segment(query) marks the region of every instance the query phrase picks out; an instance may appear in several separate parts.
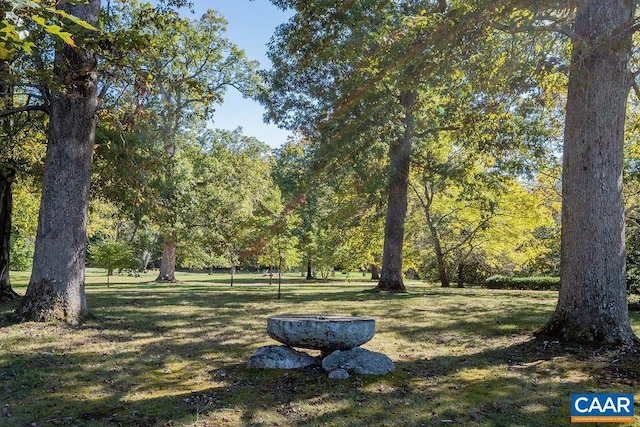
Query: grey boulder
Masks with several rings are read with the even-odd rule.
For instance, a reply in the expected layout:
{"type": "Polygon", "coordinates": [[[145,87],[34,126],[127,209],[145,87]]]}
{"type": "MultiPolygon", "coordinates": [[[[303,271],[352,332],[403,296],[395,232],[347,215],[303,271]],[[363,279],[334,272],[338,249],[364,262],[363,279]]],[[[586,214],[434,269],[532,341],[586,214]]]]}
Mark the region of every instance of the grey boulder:
{"type": "Polygon", "coordinates": [[[348,372],[346,370],[342,369],[337,369],[332,371],[328,374],[328,378],[332,379],[343,380],[348,379],[350,376],[348,372]]]}
{"type": "Polygon", "coordinates": [[[319,359],[304,352],[297,351],[291,347],[283,346],[265,346],[259,348],[247,363],[247,368],[252,369],[297,369],[312,366],[316,366],[320,364],[319,359]]]}
{"type": "Polygon", "coordinates": [[[395,371],[395,367],[391,359],[384,354],[367,350],[361,347],[356,347],[350,350],[344,351],[338,350],[325,357],[322,361],[322,366],[325,371],[332,372],[338,369],[343,369],[350,373],[365,375],[383,375],[395,371]]]}

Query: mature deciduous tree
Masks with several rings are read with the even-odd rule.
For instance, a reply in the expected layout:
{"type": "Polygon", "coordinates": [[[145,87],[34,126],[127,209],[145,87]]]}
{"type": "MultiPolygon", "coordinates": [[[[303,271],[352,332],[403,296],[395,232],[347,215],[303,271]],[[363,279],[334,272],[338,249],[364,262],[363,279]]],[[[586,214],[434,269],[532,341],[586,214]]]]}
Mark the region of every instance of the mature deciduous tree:
{"type": "MultiPolygon", "coordinates": [[[[480,60],[496,44],[489,35],[493,30],[485,23],[498,16],[509,16],[512,7],[504,2],[487,5],[470,5],[466,2],[375,2],[359,1],[336,6],[334,2],[315,2],[311,4],[294,0],[273,0],[277,5],[293,7],[297,12],[289,23],[278,30],[271,49],[275,70],[267,75],[273,93],[265,102],[269,108],[270,118],[292,128],[303,127],[317,144],[315,154],[322,166],[331,168],[349,165],[363,153],[378,154],[380,146],[387,146],[387,208],[382,275],[376,289],[390,291],[403,291],[402,254],[409,161],[416,136],[442,126],[450,126],[451,116],[444,108],[439,107],[445,117],[439,118],[435,108],[431,108],[431,118],[423,112],[438,104],[447,93],[462,90],[457,86],[449,87],[443,82],[456,70],[463,75],[469,85],[486,86],[486,75],[473,67],[509,69],[508,64],[517,62],[514,58],[507,59],[507,49],[489,66],[480,60]]],[[[490,105],[484,105],[487,94],[474,88],[474,93],[466,99],[466,107],[490,114],[490,105]]],[[[526,77],[522,72],[521,79],[499,78],[495,85],[516,83],[526,77]]],[[[517,97],[530,89],[525,83],[519,91],[507,86],[517,97]]],[[[500,117],[494,116],[493,125],[499,130],[500,117]]],[[[490,141],[477,139],[475,143],[490,146],[490,141]]],[[[532,52],[543,59],[545,53],[537,49],[532,52]]],[[[481,114],[477,114],[476,120],[486,119],[481,114]]]]}
{"type": "Polygon", "coordinates": [[[412,114],[417,102],[416,79],[411,79],[400,89],[396,84],[399,78],[408,78],[415,64],[408,65],[406,52],[418,36],[400,25],[412,6],[404,2],[400,4],[374,4],[359,2],[348,8],[335,6],[330,2],[316,2],[312,5],[296,1],[274,2],[293,7],[298,11],[289,24],[280,29],[271,50],[275,71],[267,75],[274,94],[264,101],[269,106],[271,118],[290,127],[301,127],[319,143],[315,153],[322,165],[348,165],[362,150],[372,152],[372,146],[388,144],[388,196],[383,263],[383,273],[377,289],[391,291],[405,291],[402,276],[402,248],[409,162],[414,129],[412,114]]]}
{"type": "Polygon", "coordinates": [[[285,269],[299,265],[300,259],[297,247],[298,242],[294,231],[301,221],[295,211],[296,207],[304,203],[304,197],[300,196],[285,203],[279,190],[276,186],[266,196],[264,200],[257,203],[255,215],[257,232],[253,239],[252,251],[257,256],[261,265],[269,265],[270,284],[273,266],[278,268],[278,284],[277,299],[281,299],[281,276],[285,269]]]}
{"type": "MultiPolygon", "coordinates": [[[[460,272],[474,253],[477,263],[481,259],[479,247],[487,248],[477,242],[486,240],[492,225],[505,220],[504,216],[509,210],[497,206],[508,202],[504,196],[505,186],[514,189],[519,188],[510,183],[514,174],[530,174],[554,158],[549,153],[560,134],[559,108],[556,98],[560,86],[552,83],[557,76],[555,69],[546,70],[539,62],[542,54],[548,58],[556,54],[555,39],[546,35],[534,38],[518,35],[505,35],[496,32],[485,34],[485,40],[452,68],[442,70],[445,86],[456,87],[458,92],[432,86],[423,96],[431,96],[434,107],[416,113],[417,119],[429,124],[428,130],[417,137],[412,158],[412,186],[425,223],[438,267],[438,276],[443,287],[449,287],[452,276],[451,270],[455,268],[460,272]]],[[[529,214],[522,214],[522,224],[532,222],[529,214]]]]}
{"type": "Polygon", "coordinates": [[[15,178],[15,170],[10,167],[2,167],[0,170],[0,211],[3,215],[0,215],[0,301],[14,300],[18,298],[18,294],[12,289],[9,276],[11,233],[11,224],[13,188],[13,182],[15,178]]]}
{"type": "MultiPolygon", "coordinates": [[[[42,198],[32,274],[25,298],[14,314],[16,319],[43,321],[59,320],[74,323],[80,322],[88,315],[84,287],[84,275],[86,244],[85,234],[90,182],[90,173],[98,105],[96,59],[93,53],[85,49],[64,45],[57,50],[50,104],[50,116],[42,198]]],[[[73,4],[63,3],[61,9],[92,25],[97,26],[100,9],[100,0],[91,0],[86,3],[73,4]]]]}
{"type": "Polygon", "coordinates": [[[572,55],[566,110],[563,159],[561,267],[561,287],[556,312],[539,333],[557,336],[570,340],[602,344],[630,344],[636,339],[629,322],[625,280],[624,212],[622,193],[622,178],[624,131],[628,95],[633,83],[633,75],[629,68],[634,26],[635,2],[620,0],[578,1],[572,43],[572,55]]]}
{"type": "Polygon", "coordinates": [[[186,182],[178,182],[182,176],[178,162],[181,141],[189,140],[185,135],[186,129],[193,126],[196,122],[203,126],[205,120],[212,118],[215,105],[220,103],[226,90],[231,86],[248,96],[254,95],[257,89],[257,79],[254,71],[256,64],[246,59],[242,51],[223,37],[226,24],[225,20],[214,11],[209,9],[198,21],[180,18],[175,12],[161,12],[148,6],[132,3],[132,9],[128,11],[131,27],[148,40],[143,51],[139,52],[132,61],[134,80],[128,89],[136,92],[134,114],[144,111],[152,114],[157,120],[150,130],[162,147],[162,172],[156,181],[155,196],[150,191],[149,196],[155,198],[157,207],[154,211],[153,219],[160,227],[163,244],[163,253],[158,280],[174,281],[175,266],[178,242],[181,229],[181,215],[184,199],[180,197],[178,189],[185,189],[186,182]]]}
{"type": "Polygon", "coordinates": [[[185,224],[184,239],[187,243],[182,251],[179,245],[178,256],[183,263],[197,268],[220,266],[227,266],[233,271],[244,257],[247,243],[256,231],[253,226],[254,204],[259,203],[275,187],[270,177],[272,162],[269,147],[255,138],[243,135],[240,128],[234,131],[215,130],[206,132],[198,137],[198,144],[188,147],[192,161],[193,179],[196,184],[193,194],[194,201],[193,206],[183,219],[185,224]]]}
{"type": "Polygon", "coordinates": [[[2,27],[0,30],[4,35],[0,42],[0,60],[8,60],[22,53],[32,54],[37,47],[31,33],[35,30],[45,32],[56,37],[68,45],[75,46],[74,38],[69,29],[72,23],[90,29],[96,29],[90,23],[78,18],[63,8],[58,9],[51,6],[48,2],[34,1],[6,0],[0,6],[3,13],[2,27]]]}
{"type": "MultiPolygon", "coordinates": [[[[18,294],[14,292],[11,286],[9,274],[10,260],[11,230],[11,225],[13,205],[13,187],[16,174],[16,167],[5,152],[9,150],[11,142],[0,145],[2,157],[3,158],[0,162],[0,301],[14,300],[18,298],[18,294]]],[[[13,87],[7,81],[11,75],[11,65],[9,61],[2,61],[0,64],[0,71],[5,84],[0,85],[0,101],[4,110],[13,108],[13,87]]],[[[4,117],[2,125],[2,135],[4,140],[11,140],[13,135],[12,124],[9,117],[4,117]]]]}
{"type": "Polygon", "coordinates": [[[314,180],[312,168],[312,157],[309,140],[298,135],[288,139],[283,145],[274,151],[275,164],[272,171],[273,180],[280,190],[285,200],[293,200],[301,195],[305,195],[305,203],[297,207],[301,220],[301,225],[297,232],[297,236],[306,269],[306,279],[311,280],[315,278],[318,246],[316,237],[317,221],[320,216],[319,202],[325,186],[314,180]]]}
{"type": "MultiPolygon", "coordinates": [[[[46,111],[46,104],[42,99],[37,88],[38,80],[43,79],[45,74],[40,75],[35,79],[29,79],[35,75],[27,71],[30,65],[38,65],[41,61],[27,55],[33,53],[35,35],[30,35],[39,31],[31,17],[24,16],[28,13],[21,5],[10,2],[1,4],[6,20],[2,21],[4,38],[0,42],[0,211],[0,223],[2,227],[0,234],[0,300],[16,299],[17,295],[11,288],[9,275],[13,203],[13,188],[15,179],[20,172],[24,172],[39,159],[40,150],[34,149],[33,136],[42,130],[42,112],[46,111]]],[[[36,17],[38,12],[52,13],[37,4],[36,9],[32,11],[36,17]]]]}

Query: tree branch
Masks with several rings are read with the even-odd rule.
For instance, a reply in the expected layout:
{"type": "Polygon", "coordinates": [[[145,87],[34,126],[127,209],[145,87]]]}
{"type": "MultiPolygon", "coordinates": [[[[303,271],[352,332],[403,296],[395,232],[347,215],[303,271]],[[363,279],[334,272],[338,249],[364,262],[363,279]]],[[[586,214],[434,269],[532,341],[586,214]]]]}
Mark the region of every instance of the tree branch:
{"type": "Polygon", "coordinates": [[[640,225],[634,218],[628,217],[625,219],[633,225],[637,227],[639,227],[640,225]]]}
{"type": "Polygon", "coordinates": [[[636,31],[640,30],[640,19],[636,18],[635,21],[635,23],[630,27],[630,31],[633,33],[638,32],[636,31]]]}
{"type": "Polygon", "coordinates": [[[457,126],[448,126],[444,127],[436,128],[431,128],[419,133],[415,133],[414,136],[418,138],[421,138],[426,136],[430,134],[434,134],[443,131],[453,131],[460,130],[461,128],[457,126]]]}
{"type": "Polygon", "coordinates": [[[512,34],[528,32],[555,32],[568,37],[572,40],[579,40],[580,36],[568,27],[557,22],[551,22],[550,24],[544,25],[526,25],[512,26],[505,24],[493,24],[492,27],[500,31],[503,31],[512,34]]]}
{"type": "Polygon", "coordinates": [[[632,86],[633,88],[637,98],[640,99],[640,87],[638,86],[638,82],[634,79],[632,86]]]}
{"type": "Polygon", "coordinates": [[[630,214],[633,211],[639,208],[640,208],[640,204],[635,204],[628,207],[624,210],[624,215],[626,219],[630,214]]]}
{"type": "Polygon", "coordinates": [[[18,107],[10,109],[4,110],[0,110],[0,118],[6,117],[23,112],[36,111],[47,112],[45,105],[26,105],[24,106],[18,107]]]}
{"type": "Polygon", "coordinates": [[[450,248],[442,252],[447,254],[455,251],[464,246],[468,242],[472,240],[483,228],[485,226],[491,221],[492,217],[483,220],[479,222],[475,228],[470,232],[461,240],[450,248]]]}

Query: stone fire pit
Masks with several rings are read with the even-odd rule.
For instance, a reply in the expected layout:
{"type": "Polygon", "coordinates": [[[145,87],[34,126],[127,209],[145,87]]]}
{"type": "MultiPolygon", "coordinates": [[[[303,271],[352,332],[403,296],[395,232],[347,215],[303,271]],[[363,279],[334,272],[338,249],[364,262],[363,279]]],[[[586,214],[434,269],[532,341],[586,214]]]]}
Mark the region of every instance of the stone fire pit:
{"type": "Polygon", "coordinates": [[[267,333],[274,339],[288,346],[320,350],[324,353],[329,353],[336,350],[348,350],[368,342],[375,335],[375,320],[370,318],[349,316],[331,315],[300,315],[292,314],[271,317],[267,318],[267,333]]]}

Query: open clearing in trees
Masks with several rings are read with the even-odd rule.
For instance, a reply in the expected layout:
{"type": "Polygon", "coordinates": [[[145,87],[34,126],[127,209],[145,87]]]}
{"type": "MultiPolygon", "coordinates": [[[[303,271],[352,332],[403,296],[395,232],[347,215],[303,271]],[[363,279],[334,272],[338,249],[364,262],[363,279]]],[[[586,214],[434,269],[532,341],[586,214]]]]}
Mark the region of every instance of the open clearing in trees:
{"type": "MultiPolygon", "coordinates": [[[[102,271],[93,270],[88,273],[87,296],[94,318],[77,328],[61,324],[26,323],[0,326],[0,423],[4,426],[101,426],[124,425],[149,426],[310,426],[533,425],[545,426],[570,424],[570,393],[585,392],[637,393],[640,388],[640,355],[637,351],[568,348],[556,342],[532,339],[531,333],[551,316],[558,298],[556,292],[441,288],[434,285],[408,282],[409,293],[391,295],[366,292],[376,285],[357,276],[308,283],[298,276],[285,276],[281,301],[275,299],[277,285],[261,275],[238,275],[230,288],[227,275],[178,274],[179,284],[155,284],[153,273],[139,278],[113,277],[108,288],[102,271]],[[259,346],[277,344],[266,335],[266,317],[284,313],[335,313],[376,318],[377,334],[363,347],[389,355],[396,363],[396,372],[382,377],[353,376],[345,381],[330,380],[321,369],[294,371],[249,371],[244,364],[259,346]]],[[[17,291],[24,295],[27,273],[11,276],[17,291]]],[[[640,312],[630,312],[634,332],[640,336],[640,312]]],[[[0,305],[0,313],[7,316],[16,304],[0,305]]]]}

